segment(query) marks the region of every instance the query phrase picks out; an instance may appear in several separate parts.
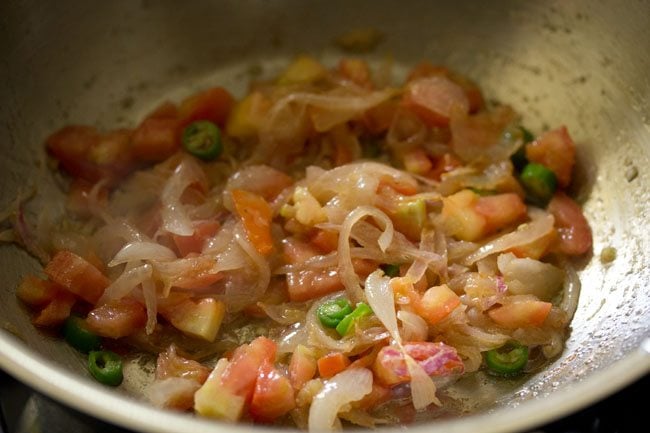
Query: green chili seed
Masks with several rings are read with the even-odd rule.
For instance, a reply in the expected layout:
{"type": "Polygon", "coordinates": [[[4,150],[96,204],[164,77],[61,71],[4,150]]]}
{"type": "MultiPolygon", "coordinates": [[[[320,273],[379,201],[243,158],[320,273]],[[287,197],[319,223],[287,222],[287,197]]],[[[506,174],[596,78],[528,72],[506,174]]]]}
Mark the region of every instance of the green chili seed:
{"type": "Polygon", "coordinates": [[[352,312],[343,318],[340,322],[336,327],[336,331],[342,336],[344,336],[351,332],[354,328],[354,324],[361,318],[372,314],[372,310],[366,303],[360,302],[352,312]]]}
{"type": "Polygon", "coordinates": [[[485,357],[488,368],[494,374],[506,377],[513,376],[519,374],[527,364],[529,353],[528,347],[524,346],[517,342],[512,341],[501,347],[486,352],[485,357]]]}
{"type": "Polygon", "coordinates": [[[392,278],[395,277],[399,276],[400,272],[400,268],[399,265],[395,264],[384,264],[379,267],[384,271],[385,275],[392,278]]]}
{"type": "Polygon", "coordinates": [[[529,163],[523,169],[520,176],[520,180],[526,191],[532,200],[541,204],[545,204],[553,195],[557,186],[557,178],[553,171],[541,164],[533,163],[529,163]]]}
{"type": "Polygon", "coordinates": [[[317,314],[322,325],[329,328],[336,328],[339,323],[348,315],[353,312],[351,305],[346,299],[340,298],[339,299],[328,301],[319,306],[317,310],[317,314]]]}
{"type": "Polygon", "coordinates": [[[123,380],[123,371],[121,358],[113,352],[109,351],[92,351],[89,353],[88,364],[88,368],[93,377],[99,382],[106,385],[115,386],[120,385],[123,380]]]}
{"type": "Polygon", "coordinates": [[[64,323],[63,328],[63,334],[66,341],[73,347],[83,353],[87,353],[93,350],[98,350],[101,346],[101,338],[89,330],[84,319],[77,316],[69,316],[64,323]]]}
{"type": "Polygon", "coordinates": [[[184,129],[182,137],[182,143],[186,151],[198,158],[207,161],[215,160],[222,152],[221,134],[217,125],[209,121],[197,121],[190,124],[184,129]]]}

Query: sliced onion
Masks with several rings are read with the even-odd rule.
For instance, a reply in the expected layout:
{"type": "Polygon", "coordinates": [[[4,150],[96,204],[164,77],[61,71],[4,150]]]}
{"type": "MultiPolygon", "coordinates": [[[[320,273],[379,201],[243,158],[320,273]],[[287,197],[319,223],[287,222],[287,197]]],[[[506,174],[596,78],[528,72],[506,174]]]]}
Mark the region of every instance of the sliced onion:
{"type": "Polygon", "coordinates": [[[347,216],[342,225],[338,243],[339,261],[339,272],[349,298],[352,302],[357,303],[364,299],[362,288],[361,290],[359,279],[354,269],[350,253],[350,237],[353,226],[359,221],[368,216],[371,216],[384,225],[384,231],[379,237],[377,242],[380,248],[384,251],[388,248],[393,238],[394,230],[392,222],[388,216],[376,208],[365,206],[360,206],[354,210],[347,216]]]}
{"type": "Polygon", "coordinates": [[[402,323],[402,327],[405,341],[426,341],[428,334],[428,326],[425,320],[418,315],[412,312],[404,310],[397,311],[397,317],[402,323]]]}
{"type": "Polygon", "coordinates": [[[191,236],[194,231],[191,221],[183,205],[180,200],[183,193],[189,186],[196,183],[201,184],[206,184],[205,176],[200,166],[192,158],[184,158],[176,168],[171,176],[165,184],[161,194],[163,228],[167,231],[174,234],[184,236],[191,236]]]}
{"type": "Polygon", "coordinates": [[[441,403],[436,396],[436,385],[420,364],[404,351],[403,351],[407,367],[411,381],[411,395],[414,408],[419,411],[424,409],[433,403],[441,407],[441,403]]]}
{"type": "Polygon", "coordinates": [[[270,319],[280,324],[286,325],[290,325],[304,320],[306,315],[306,303],[284,303],[276,305],[259,302],[257,304],[270,319]]]}
{"type": "Polygon", "coordinates": [[[330,431],[340,426],[340,420],[338,420],[338,414],[344,406],[350,403],[361,399],[372,391],[373,376],[370,370],[363,368],[352,368],[343,371],[326,381],[321,391],[314,396],[309,412],[309,431],[330,431]]]}
{"type": "Polygon", "coordinates": [[[185,402],[189,403],[189,407],[177,407],[180,409],[189,409],[193,400],[193,394],[202,386],[197,381],[189,379],[176,377],[171,377],[160,380],[156,380],[146,388],[144,392],[147,399],[156,406],[163,408],[176,408],[179,404],[185,402]]]}
{"type": "Polygon", "coordinates": [[[553,230],[554,222],[553,216],[549,214],[545,214],[545,216],[534,219],[530,222],[522,225],[515,231],[504,235],[482,246],[476,251],[465,258],[462,263],[469,266],[482,259],[490,255],[508,250],[518,246],[529,244],[540,238],[549,234],[553,230]]]}
{"type": "Polygon", "coordinates": [[[120,276],[107,287],[99,300],[98,304],[104,304],[112,300],[120,299],[127,295],[136,287],[146,280],[151,278],[153,267],[149,264],[145,264],[131,269],[127,268],[120,276]]]}
{"type": "Polygon", "coordinates": [[[277,341],[278,344],[277,349],[279,354],[288,353],[293,353],[298,345],[306,345],[308,342],[308,337],[307,328],[304,322],[298,322],[284,329],[277,341]]]}
{"type": "Polygon", "coordinates": [[[560,264],[565,273],[564,290],[562,300],[559,306],[568,316],[568,321],[572,320],[578,305],[579,297],[581,289],[581,283],[578,275],[575,269],[568,260],[562,259],[560,264]]]}
{"type": "Polygon", "coordinates": [[[170,249],[160,244],[152,242],[133,242],[125,245],[114,257],[108,264],[109,268],[121,264],[134,261],[154,260],[159,261],[167,261],[177,259],[176,254],[170,249]]]}
{"type": "Polygon", "coordinates": [[[146,335],[152,334],[155,329],[157,322],[157,301],[156,286],[152,279],[146,279],[141,283],[143,296],[144,298],[147,316],[147,320],[145,328],[146,335]]]}

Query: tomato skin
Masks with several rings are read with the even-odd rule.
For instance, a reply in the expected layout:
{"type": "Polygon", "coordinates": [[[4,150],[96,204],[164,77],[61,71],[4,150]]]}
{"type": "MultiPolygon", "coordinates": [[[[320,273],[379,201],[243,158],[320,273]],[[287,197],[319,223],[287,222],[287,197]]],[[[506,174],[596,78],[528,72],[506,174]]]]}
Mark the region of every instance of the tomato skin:
{"type": "Polygon", "coordinates": [[[180,149],[179,129],[180,130],[178,119],[172,118],[166,118],[152,117],[142,121],[135,131],[132,141],[132,151],[134,155],[138,160],[146,162],[158,162],[163,161],[180,149]]]}
{"type": "Polygon", "coordinates": [[[84,259],[69,251],[64,250],[58,252],[46,266],[44,270],[50,279],[72,293],[92,304],[96,303],[110,283],[110,280],[104,275],[94,266],[84,259]]]}
{"type": "Polygon", "coordinates": [[[535,140],[526,146],[526,156],[529,161],[544,165],[555,173],[558,183],[561,188],[566,188],[571,182],[573,168],[575,164],[575,145],[565,125],[557,129],[545,132],[535,140]]]}
{"type": "Polygon", "coordinates": [[[249,344],[241,346],[235,350],[230,363],[223,373],[222,380],[222,385],[233,394],[245,397],[246,401],[250,401],[253,395],[260,368],[264,363],[274,363],[277,349],[276,344],[271,340],[265,337],[258,337],[249,344]]]}
{"type": "Polygon", "coordinates": [[[548,302],[532,300],[528,301],[517,301],[497,307],[488,311],[488,315],[496,324],[505,328],[512,329],[527,327],[539,327],[543,324],[551,309],[552,304],[548,302]]]}
{"type": "Polygon", "coordinates": [[[557,192],[549,203],[547,209],[555,218],[555,224],[559,237],[559,251],[568,255],[581,255],[589,251],[593,243],[593,239],[590,227],[581,209],[575,201],[562,192],[557,192]]]}
{"type": "Polygon", "coordinates": [[[181,129],[193,122],[199,120],[207,120],[212,122],[223,128],[234,103],[234,99],[228,91],[221,87],[214,87],[190,96],[182,102],[178,110],[179,122],[181,129]]]}
{"type": "Polygon", "coordinates": [[[525,217],[527,209],[522,199],[516,193],[507,193],[490,196],[479,197],[475,206],[476,211],[485,218],[486,224],[485,228],[488,233],[493,232],[521,220],[525,217]]]}
{"type": "Polygon", "coordinates": [[[146,323],[147,317],[145,307],[139,302],[130,298],[123,298],[97,307],[89,312],[86,321],[89,329],[99,335],[115,339],[131,335],[144,327],[146,323]]]}
{"type": "Polygon", "coordinates": [[[259,369],[249,409],[249,412],[254,421],[264,423],[269,423],[282,416],[295,408],[295,402],[294,391],[288,378],[275,369],[271,362],[264,361],[259,369]]]}

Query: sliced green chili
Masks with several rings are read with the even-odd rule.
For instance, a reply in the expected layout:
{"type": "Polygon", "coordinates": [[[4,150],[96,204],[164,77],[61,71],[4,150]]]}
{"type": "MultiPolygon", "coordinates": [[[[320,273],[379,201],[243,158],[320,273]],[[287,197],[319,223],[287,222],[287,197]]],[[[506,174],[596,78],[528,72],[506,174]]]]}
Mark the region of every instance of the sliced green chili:
{"type": "Polygon", "coordinates": [[[99,382],[106,385],[115,386],[120,385],[123,380],[123,370],[121,357],[113,352],[109,351],[92,351],[89,353],[88,364],[88,368],[93,377],[99,382]]]}
{"type": "Polygon", "coordinates": [[[318,317],[322,325],[329,328],[336,328],[343,319],[348,315],[353,312],[351,305],[346,299],[340,298],[339,299],[331,300],[320,305],[317,310],[318,317]]]}
{"type": "Polygon", "coordinates": [[[73,347],[83,353],[87,353],[93,350],[98,350],[101,346],[101,338],[89,330],[84,319],[74,315],[68,317],[64,323],[63,328],[63,334],[66,341],[73,347]]]}
{"type": "Polygon", "coordinates": [[[385,275],[392,278],[395,277],[399,276],[400,272],[400,266],[397,264],[382,264],[380,267],[384,272],[385,275]]]}
{"type": "Polygon", "coordinates": [[[552,171],[542,164],[532,163],[528,163],[523,169],[520,176],[520,180],[526,191],[534,202],[539,202],[540,204],[544,204],[550,200],[555,192],[557,185],[557,178],[553,171],[552,171]]]}
{"type": "Polygon", "coordinates": [[[186,151],[198,158],[207,161],[215,160],[221,153],[223,148],[221,140],[221,134],[217,125],[209,121],[197,121],[190,124],[184,129],[182,137],[182,143],[186,151]]]}
{"type": "Polygon", "coordinates": [[[488,368],[494,374],[507,377],[516,375],[521,372],[528,362],[529,351],[528,347],[516,342],[512,341],[501,347],[486,352],[485,357],[488,368]]]}
{"type": "Polygon", "coordinates": [[[340,322],[336,327],[336,331],[342,336],[344,336],[351,332],[354,328],[354,324],[361,318],[372,314],[372,310],[366,303],[360,302],[352,312],[343,318],[340,322]]]}
{"type": "Polygon", "coordinates": [[[523,143],[511,157],[511,160],[514,166],[517,171],[521,171],[525,167],[528,162],[525,150],[526,144],[531,142],[536,138],[529,130],[522,126],[519,126],[517,131],[523,141],[523,143]]]}

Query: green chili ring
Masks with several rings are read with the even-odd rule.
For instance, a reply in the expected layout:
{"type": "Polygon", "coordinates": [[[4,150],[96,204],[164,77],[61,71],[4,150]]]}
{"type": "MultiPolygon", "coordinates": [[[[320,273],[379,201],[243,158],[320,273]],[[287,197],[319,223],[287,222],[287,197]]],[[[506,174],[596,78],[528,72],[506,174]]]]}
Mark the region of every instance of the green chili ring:
{"type": "Polygon", "coordinates": [[[528,347],[516,342],[509,342],[500,348],[491,350],[485,353],[485,358],[488,369],[494,374],[506,377],[514,376],[520,373],[528,363],[529,351],[528,347]]]}
{"type": "Polygon", "coordinates": [[[184,129],[182,137],[182,144],[186,151],[198,158],[207,161],[215,160],[222,152],[223,148],[221,140],[221,133],[217,125],[209,121],[197,121],[190,124],[184,129]]]}
{"type": "Polygon", "coordinates": [[[340,298],[339,299],[327,301],[318,307],[317,312],[318,317],[322,325],[329,328],[336,328],[339,323],[348,315],[353,312],[351,305],[346,299],[340,298]]]}
{"type": "Polygon", "coordinates": [[[101,346],[102,341],[100,337],[89,330],[84,319],[74,315],[68,317],[64,323],[62,331],[65,339],[71,346],[83,353],[87,353],[94,350],[98,350],[101,346]]]}
{"type": "Polygon", "coordinates": [[[352,312],[342,319],[336,327],[336,331],[342,336],[344,336],[351,332],[354,328],[354,323],[363,317],[372,314],[372,310],[370,306],[360,301],[352,312]]]}
{"type": "Polygon", "coordinates": [[[100,383],[111,386],[117,386],[121,384],[123,380],[123,367],[121,358],[113,352],[109,351],[90,351],[88,359],[88,368],[93,377],[100,383]]]}

